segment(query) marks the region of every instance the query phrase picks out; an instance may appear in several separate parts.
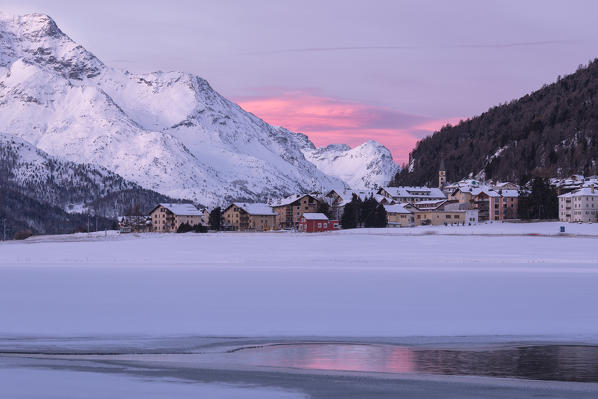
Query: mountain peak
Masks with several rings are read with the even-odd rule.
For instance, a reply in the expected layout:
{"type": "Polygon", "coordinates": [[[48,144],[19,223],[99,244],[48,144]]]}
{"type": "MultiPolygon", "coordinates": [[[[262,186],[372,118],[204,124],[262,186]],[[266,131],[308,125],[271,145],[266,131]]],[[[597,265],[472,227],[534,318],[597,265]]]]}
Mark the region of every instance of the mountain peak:
{"type": "Polygon", "coordinates": [[[35,35],[36,36],[41,37],[45,36],[54,37],[64,36],[64,34],[58,27],[55,21],[48,15],[40,13],[31,13],[18,17],[14,17],[12,21],[17,21],[18,25],[20,25],[23,34],[35,35]]]}
{"type": "Polygon", "coordinates": [[[33,63],[59,74],[69,79],[81,79],[99,75],[104,66],[95,56],[76,43],[61,31],[53,19],[46,14],[34,13],[20,16],[5,14],[0,14],[0,66],[8,67],[17,60],[22,59],[29,63],[33,63]]]}
{"type": "Polygon", "coordinates": [[[327,174],[334,176],[348,183],[353,190],[371,189],[388,184],[400,168],[394,161],[390,151],[380,143],[374,140],[369,140],[353,148],[345,144],[333,144],[315,149],[304,148],[303,151],[307,159],[316,165],[327,174]]]}

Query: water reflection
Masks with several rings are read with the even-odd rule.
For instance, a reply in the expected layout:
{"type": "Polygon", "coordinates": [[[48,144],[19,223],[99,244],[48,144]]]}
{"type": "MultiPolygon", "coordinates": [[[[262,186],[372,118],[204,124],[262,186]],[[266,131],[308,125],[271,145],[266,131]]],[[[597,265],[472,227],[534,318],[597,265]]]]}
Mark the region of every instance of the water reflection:
{"type": "Polygon", "coordinates": [[[467,375],[526,378],[531,379],[588,382],[598,382],[598,347],[579,345],[549,345],[517,346],[502,348],[474,349],[443,349],[413,348],[389,345],[346,344],[328,343],[322,344],[310,343],[308,344],[275,345],[238,351],[234,354],[237,361],[254,365],[308,369],[400,373],[420,373],[454,375],[467,375]]]}
{"type": "Polygon", "coordinates": [[[289,367],[295,368],[329,370],[360,371],[406,373],[416,371],[414,365],[413,351],[406,347],[359,344],[297,344],[293,345],[274,345],[256,349],[243,350],[236,353],[241,357],[240,361],[255,365],[289,367]]]}

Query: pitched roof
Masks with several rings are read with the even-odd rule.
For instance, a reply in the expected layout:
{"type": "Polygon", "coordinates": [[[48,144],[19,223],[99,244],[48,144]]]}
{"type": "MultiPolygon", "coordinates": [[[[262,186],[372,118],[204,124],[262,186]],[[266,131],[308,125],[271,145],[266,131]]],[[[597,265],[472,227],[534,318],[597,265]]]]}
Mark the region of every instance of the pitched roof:
{"type": "Polygon", "coordinates": [[[389,194],[394,198],[446,198],[446,197],[442,190],[438,188],[421,187],[413,186],[402,186],[398,187],[382,187],[381,189],[385,190],[389,194]]]}
{"type": "Polygon", "coordinates": [[[180,216],[202,216],[203,213],[195,207],[195,205],[187,203],[161,203],[153,209],[155,210],[159,205],[167,209],[174,214],[180,216]]]}
{"type": "Polygon", "coordinates": [[[508,189],[504,189],[500,191],[500,194],[504,197],[519,197],[519,192],[518,190],[508,189]]]}
{"type": "Polygon", "coordinates": [[[284,206],[289,205],[306,196],[310,196],[314,198],[316,198],[309,194],[295,194],[284,198],[272,201],[271,207],[272,206],[273,207],[284,206]]]}
{"type": "Polygon", "coordinates": [[[329,220],[327,216],[322,213],[304,213],[303,216],[306,220],[323,220],[327,221],[329,220]]]}
{"type": "Polygon", "coordinates": [[[272,207],[267,204],[263,203],[244,203],[236,202],[232,204],[242,209],[250,215],[269,216],[273,216],[278,215],[272,209],[272,207]]]}
{"type": "Polygon", "coordinates": [[[384,207],[387,213],[405,214],[409,214],[414,213],[408,209],[407,208],[408,204],[396,204],[394,205],[384,205],[384,207]]]}
{"type": "Polygon", "coordinates": [[[572,197],[590,196],[594,196],[598,197],[598,189],[597,189],[590,187],[584,187],[577,190],[559,196],[559,198],[572,197]]]}
{"type": "Polygon", "coordinates": [[[429,210],[436,209],[447,203],[448,199],[442,199],[440,200],[435,200],[419,201],[414,203],[413,205],[417,207],[417,208],[421,210],[422,209],[429,210]]]}

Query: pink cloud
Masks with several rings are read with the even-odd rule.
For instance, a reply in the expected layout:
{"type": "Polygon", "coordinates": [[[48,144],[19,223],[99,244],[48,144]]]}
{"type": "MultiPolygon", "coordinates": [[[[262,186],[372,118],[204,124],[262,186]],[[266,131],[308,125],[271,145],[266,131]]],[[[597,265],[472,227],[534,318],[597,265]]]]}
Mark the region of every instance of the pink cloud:
{"type": "Polygon", "coordinates": [[[262,96],[236,98],[235,101],[243,108],[272,124],[286,127],[291,130],[307,134],[316,146],[322,146],[335,143],[343,143],[354,147],[372,138],[389,148],[395,160],[400,163],[407,162],[409,153],[419,139],[437,130],[448,121],[404,113],[387,108],[352,102],[319,95],[304,91],[282,91],[271,90],[262,96]]]}

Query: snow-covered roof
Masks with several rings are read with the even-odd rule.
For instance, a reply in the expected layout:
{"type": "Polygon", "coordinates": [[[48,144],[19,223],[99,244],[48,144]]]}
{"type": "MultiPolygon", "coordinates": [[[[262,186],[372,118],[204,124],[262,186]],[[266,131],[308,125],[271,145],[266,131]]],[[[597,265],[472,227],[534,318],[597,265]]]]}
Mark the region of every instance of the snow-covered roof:
{"type": "Polygon", "coordinates": [[[519,197],[519,192],[518,190],[508,189],[504,189],[500,191],[500,195],[501,195],[504,197],[519,197]]]}
{"type": "Polygon", "coordinates": [[[267,204],[263,203],[244,203],[236,202],[232,204],[242,209],[249,214],[252,215],[274,216],[278,214],[272,210],[272,207],[267,204]]]}
{"type": "Polygon", "coordinates": [[[422,210],[431,210],[436,209],[440,207],[447,202],[446,198],[441,200],[437,200],[419,201],[414,203],[413,205],[419,209],[422,210]]]}
{"type": "Polygon", "coordinates": [[[417,202],[417,205],[432,205],[441,204],[447,201],[446,199],[439,199],[437,200],[431,200],[421,201],[417,202]]]}
{"type": "Polygon", "coordinates": [[[407,204],[397,204],[393,205],[384,205],[384,207],[387,213],[406,214],[410,214],[413,212],[408,209],[409,205],[407,204]]]}
{"type": "Polygon", "coordinates": [[[187,203],[161,203],[158,205],[167,209],[174,214],[180,216],[202,216],[202,212],[195,207],[195,205],[187,203]]]}
{"type": "MultiPolygon", "coordinates": [[[[474,196],[477,196],[483,193],[490,197],[500,197],[499,193],[491,189],[486,186],[481,186],[483,187],[465,187],[459,188],[460,191],[470,193],[474,196]]],[[[506,191],[508,190],[503,190],[506,191]]]]}
{"type": "Polygon", "coordinates": [[[401,186],[399,187],[383,187],[381,188],[394,198],[437,198],[442,199],[446,197],[442,190],[438,188],[423,187],[409,186],[401,186]]]}
{"type": "Polygon", "coordinates": [[[271,206],[273,207],[284,206],[289,205],[302,198],[308,195],[314,197],[310,194],[295,194],[282,199],[274,200],[273,199],[271,206]]]}
{"type": "Polygon", "coordinates": [[[322,213],[304,213],[303,216],[306,220],[323,220],[327,221],[329,220],[327,216],[322,213]]]}
{"type": "Polygon", "coordinates": [[[559,198],[573,197],[590,196],[594,196],[598,197],[598,189],[591,187],[584,187],[577,190],[559,196],[559,198]]]}

